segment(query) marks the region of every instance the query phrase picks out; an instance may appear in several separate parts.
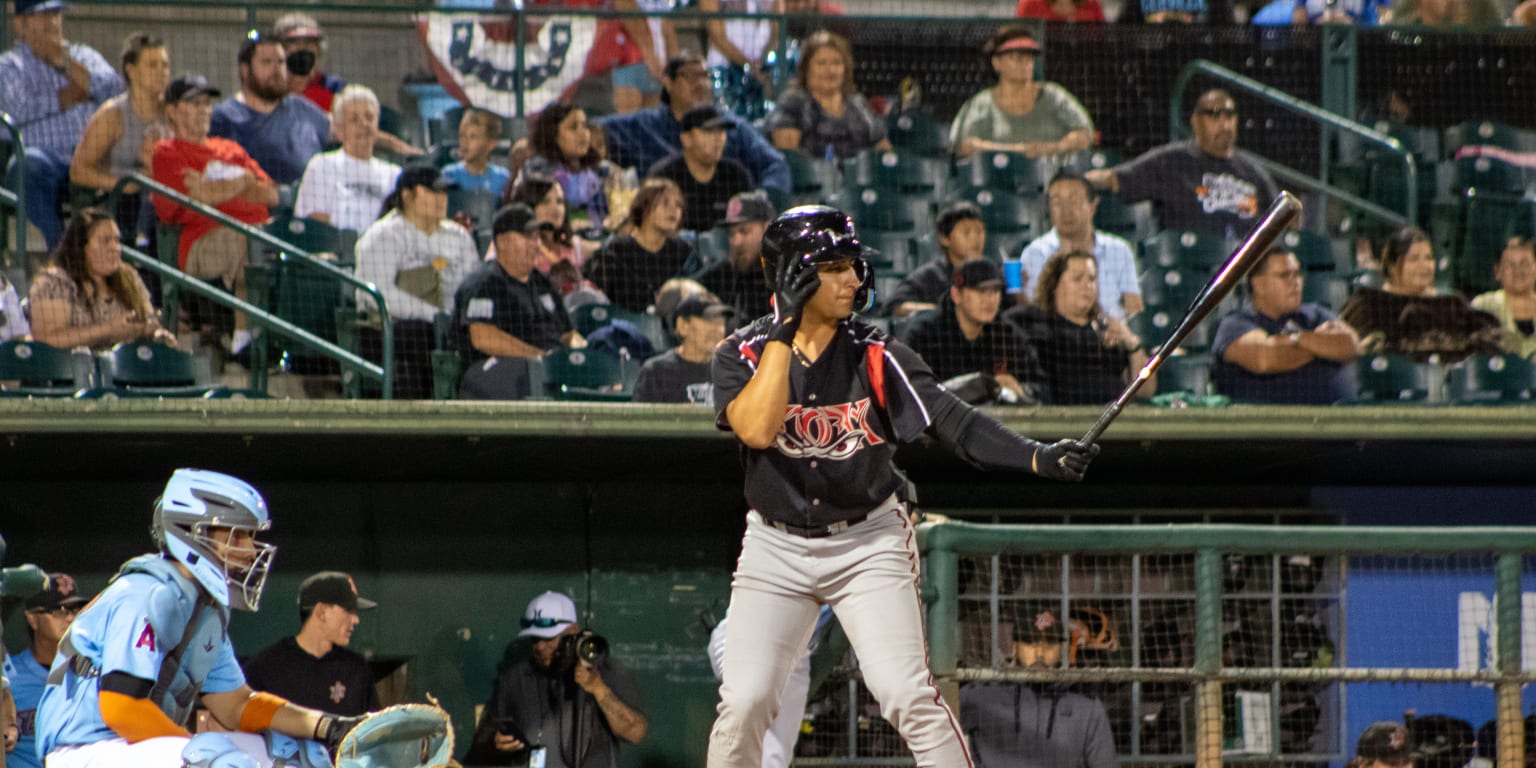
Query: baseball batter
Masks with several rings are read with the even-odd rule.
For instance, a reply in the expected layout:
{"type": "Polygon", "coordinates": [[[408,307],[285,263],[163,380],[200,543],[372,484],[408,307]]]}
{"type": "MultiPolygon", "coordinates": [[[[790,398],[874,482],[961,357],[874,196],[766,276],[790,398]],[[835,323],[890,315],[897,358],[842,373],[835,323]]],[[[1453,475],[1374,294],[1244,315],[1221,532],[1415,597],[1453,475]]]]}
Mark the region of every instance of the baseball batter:
{"type": "Polygon", "coordinates": [[[929,434],[961,458],[983,468],[1026,471],[1057,480],[1079,481],[1099,447],[1064,440],[1048,446],[1020,436],[945,391],[918,354],[852,315],[870,304],[873,275],[848,215],[825,206],[803,206],[782,213],[763,233],[762,258],[776,310],[727,338],[718,348],[713,371],[718,426],[740,439],[750,513],[732,589],[720,702],[708,749],[709,768],[759,768],[763,737],[792,666],[804,652],[821,605],[832,607],[860,661],[865,683],[912,752],[918,766],[952,768],[973,764],[956,718],[940,696],[927,668],[914,531],[899,493],[906,481],[891,461],[898,445],[929,434]]]}
{"type": "MultiPolygon", "coordinates": [[[[265,738],[252,735],[269,730],[297,738],[336,744],[356,720],[299,707],[269,693],[252,691],[246,684],[227,633],[231,608],[256,611],[275,547],[255,540],[271,524],[264,499],[253,487],[234,477],[204,470],[177,469],[155,505],[152,531],[162,551],[128,560],[105,590],[80,613],[62,639],[37,712],[38,753],[47,768],[180,768],[184,763],[203,764],[221,750],[244,752],[264,767],[272,764],[265,738]],[[224,727],[239,730],[238,734],[205,733],[193,740],[185,725],[199,701],[224,727]]],[[[301,744],[300,751],[329,766],[327,755],[313,756],[320,744],[301,744]]]]}

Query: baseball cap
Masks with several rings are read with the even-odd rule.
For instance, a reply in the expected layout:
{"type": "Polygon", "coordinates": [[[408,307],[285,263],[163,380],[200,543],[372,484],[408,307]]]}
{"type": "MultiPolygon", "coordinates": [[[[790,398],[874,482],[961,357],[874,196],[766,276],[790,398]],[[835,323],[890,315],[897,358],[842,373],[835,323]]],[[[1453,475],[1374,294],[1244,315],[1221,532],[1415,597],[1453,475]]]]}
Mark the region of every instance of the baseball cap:
{"type": "Polygon", "coordinates": [[[514,232],[522,234],[530,234],[537,231],[540,227],[540,223],[536,219],[535,213],[528,205],[521,203],[513,203],[503,207],[495,214],[492,224],[492,231],[493,237],[510,232],[514,232]]]}
{"type": "Polygon", "coordinates": [[[763,189],[737,193],[729,200],[725,219],[721,225],[728,226],[745,222],[771,222],[777,215],[777,211],[763,189]]]}
{"type": "Polygon", "coordinates": [[[417,187],[427,187],[440,192],[455,190],[459,187],[442,176],[438,168],[427,164],[414,164],[403,168],[397,179],[396,190],[401,191],[417,187]]]}
{"type": "Polygon", "coordinates": [[[167,104],[173,104],[196,96],[205,94],[212,98],[217,98],[222,95],[220,90],[211,86],[203,75],[188,72],[170,81],[164,93],[164,99],[167,104]]]}
{"type": "Polygon", "coordinates": [[[14,14],[19,16],[30,14],[64,10],[68,8],[68,4],[62,0],[16,0],[14,6],[14,14]]]}
{"type": "Polygon", "coordinates": [[[998,266],[989,260],[982,258],[969,261],[964,263],[955,271],[953,279],[953,287],[979,289],[994,285],[1000,287],[1004,286],[1004,277],[998,266]]]}
{"type": "Polygon", "coordinates": [[[317,21],[312,17],[304,13],[294,12],[280,17],[274,25],[274,37],[281,39],[311,38],[316,39],[323,38],[323,34],[317,21]]]}
{"type": "Polygon", "coordinates": [[[518,636],[546,639],[558,636],[564,632],[569,625],[577,623],[576,608],[573,600],[564,594],[552,591],[546,591],[533,599],[527,606],[519,622],[522,628],[518,636]]]}
{"type": "Polygon", "coordinates": [[[349,574],[336,571],[325,571],[311,575],[302,582],[299,593],[299,606],[301,611],[312,609],[321,603],[336,605],[353,612],[376,607],[378,603],[360,597],[354,582],[349,574]]]}
{"type": "Polygon", "coordinates": [[[712,295],[706,293],[691,295],[684,299],[677,305],[672,314],[674,325],[677,319],[698,317],[707,318],[725,317],[733,312],[730,307],[716,300],[712,295]]]}
{"type": "Polygon", "coordinates": [[[1368,727],[1359,738],[1356,751],[1357,757],[1393,764],[1407,764],[1411,758],[1406,728],[1401,724],[1391,721],[1379,721],[1368,727]]]}
{"type": "Polygon", "coordinates": [[[685,132],[697,129],[726,129],[732,125],[732,121],[721,113],[717,107],[710,105],[704,105],[688,110],[681,118],[681,130],[685,132]]]}
{"type": "Polygon", "coordinates": [[[49,587],[27,599],[26,608],[30,610],[37,609],[45,611],[52,611],[62,607],[77,607],[86,603],[88,599],[78,593],[78,589],[73,577],[65,573],[60,572],[49,574],[49,587]]]}
{"type": "Polygon", "coordinates": [[[1065,633],[1055,610],[1043,608],[1021,611],[1013,626],[1013,641],[1025,643],[1057,643],[1065,641],[1065,633]]]}

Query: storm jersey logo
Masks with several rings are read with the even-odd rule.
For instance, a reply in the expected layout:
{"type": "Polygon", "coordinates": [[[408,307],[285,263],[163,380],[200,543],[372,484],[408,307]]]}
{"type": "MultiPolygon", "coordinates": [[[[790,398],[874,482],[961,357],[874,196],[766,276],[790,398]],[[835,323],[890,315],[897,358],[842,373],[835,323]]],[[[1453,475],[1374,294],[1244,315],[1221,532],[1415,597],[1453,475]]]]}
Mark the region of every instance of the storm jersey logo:
{"type": "Polygon", "coordinates": [[[879,445],[886,442],[871,429],[868,419],[872,401],[867,397],[855,402],[823,407],[811,407],[795,404],[787,406],[782,429],[776,439],[776,446],[781,453],[792,458],[821,458],[833,460],[846,460],[865,447],[879,445]]]}

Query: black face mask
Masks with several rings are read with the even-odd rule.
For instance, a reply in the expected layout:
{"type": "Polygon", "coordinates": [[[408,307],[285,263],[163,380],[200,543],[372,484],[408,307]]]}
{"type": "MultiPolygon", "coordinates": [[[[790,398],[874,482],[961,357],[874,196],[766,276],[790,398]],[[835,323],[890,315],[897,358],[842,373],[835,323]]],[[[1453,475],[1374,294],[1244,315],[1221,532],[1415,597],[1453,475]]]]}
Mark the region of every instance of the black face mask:
{"type": "Polygon", "coordinates": [[[314,70],[316,63],[316,55],[310,51],[299,50],[289,54],[286,58],[286,67],[291,74],[302,77],[307,76],[314,70]]]}

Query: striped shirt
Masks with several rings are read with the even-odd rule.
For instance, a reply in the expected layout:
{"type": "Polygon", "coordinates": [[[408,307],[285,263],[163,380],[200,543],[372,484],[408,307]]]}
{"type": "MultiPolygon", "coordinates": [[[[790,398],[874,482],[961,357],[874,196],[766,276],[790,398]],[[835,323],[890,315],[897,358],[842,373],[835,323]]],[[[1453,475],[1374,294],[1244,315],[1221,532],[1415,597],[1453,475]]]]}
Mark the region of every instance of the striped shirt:
{"type": "Polygon", "coordinates": [[[35,55],[26,43],[17,41],[12,50],[0,56],[0,106],[17,124],[29,149],[35,147],[64,158],[71,157],[90,118],[102,102],[124,90],[124,80],[96,50],[79,43],[68,43],[69,56],[83,65],[91,75],[89,99],[60,112],[58,92],[70,83],[67,76],[35,55]]]}

